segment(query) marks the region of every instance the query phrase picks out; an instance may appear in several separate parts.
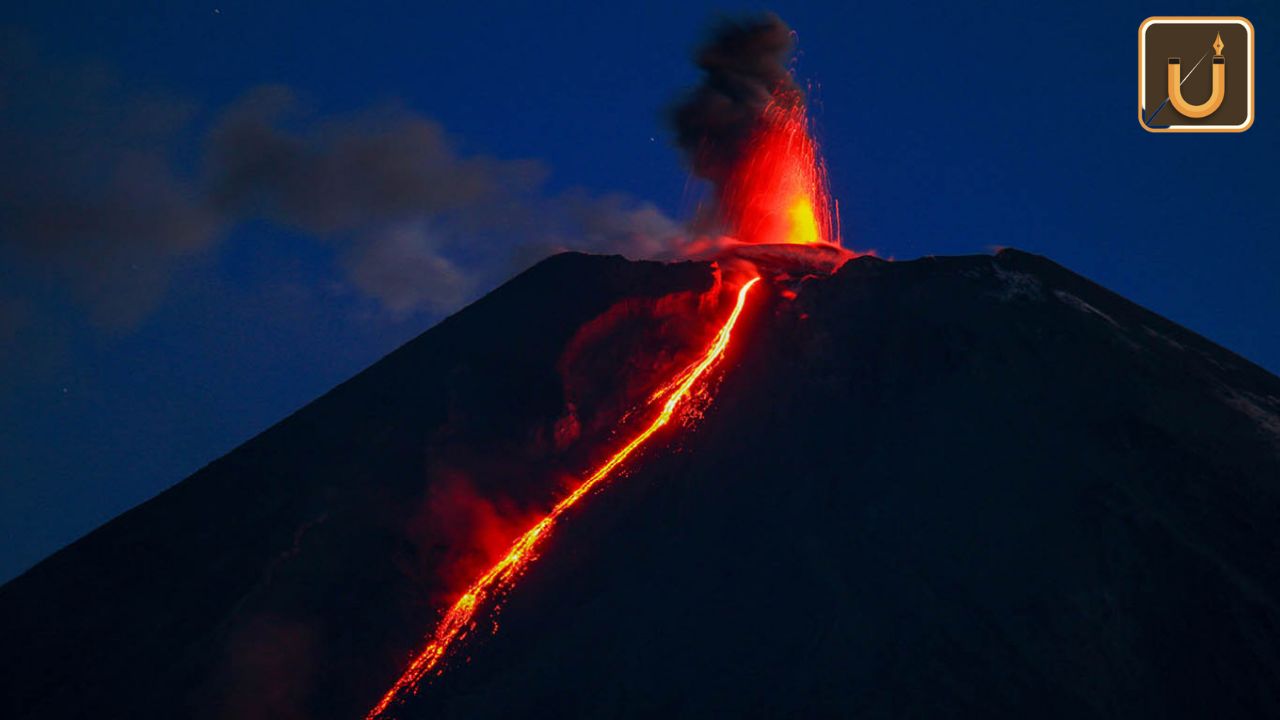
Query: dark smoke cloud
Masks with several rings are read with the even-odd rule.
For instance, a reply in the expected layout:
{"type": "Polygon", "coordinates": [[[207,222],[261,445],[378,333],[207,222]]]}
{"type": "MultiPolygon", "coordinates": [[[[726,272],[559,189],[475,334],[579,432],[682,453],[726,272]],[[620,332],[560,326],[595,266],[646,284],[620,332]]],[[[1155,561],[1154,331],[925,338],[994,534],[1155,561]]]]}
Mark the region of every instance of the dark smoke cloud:
{"type": "Polygon", "coordinates": [[[206,161],[211,201],[225,217],[265,218],[338,243],[349,282],[396,314],[424,308],[438,313],[456,308],[463,300],[546,255],[570,249],[648,257],[668,253],[680,237],[679,227],[654,206],[620,195],[595,196],[580,190],[551,195],[542,190],[549,172],[540,161],[500,160],[482,155],[463,155],[437,122],[398,108],[381,108],[351,117],[307,122],[288,88],[272,87],[253,91],[228,110],[209,134],[206,161]]]}
{"type": "Polygon", "coordinates": [[[694,89],[673,109],[671,117],[677,142],[695,174],[717,183],[722,182],[741,153],[743,143],[749,139],[770,99],[776,96],[787,102],[803,102],[803,95],[787,67],[794,43],[791,29],[776,15],[766,14],[741,20],[723,20],[713,31],[709,39],[698,51],[695,60],[704,73],[702,83],[694,89]]]}
{"type": "Polygon", "coordinates": [[[0,259],[11,273],[22,262],[38,276],[37,285],[51,281],[70,286],[80,303],[89,308],[94,321],[106,326],[127,326],[134,322],[164,293],[173,264],[210,247],[218,231],[218,216],[203,204],[201,189],[178,173],[173,158],[181,130],[189,124],[193,107],[174,99],[127,94],[111,73],[95,65],[69,69],[47,66],[23,36],[0,32],[0,197],[0,259]]]}
{"type": "Polygon", "coordinates": [[[454,309],[489,278],[488,269],[507,248],[493,244],[467,268],[457,262],[467,243],[481,242],[486,214],[515,198],[526,198],[539,207],[544,203],[538,192],[548,172],[538,161],[502,161],[477,155],[463,157],[438,123],[399,108],[386,107],[343,118],[313,120],[300,110],[293,91],[277,86],[252,90],[226,111],[207,135],[205,171],[209,203],[225,218],[270,220],[328,241],[339,249],[339,264],[351,285],[397,315],[423,310],[439,313],[454,309]]]}
{"type": "Polygon", "coordinates": [[[653,205],[620,195],[597,196],[581,191],[552,194],[544,189],[549,170],[537,160],[503,160],[464,152],[436,121],[398,107],[384,107],[337,118],[315,118],[302,111],[288,87],[254,89],[220,113],[205,131],[196,127],[194,107],[174,99],[128,94],[109,74],[96,67],[53,68],[26,44],[5,42],[0,62],[0,262],[23,265],[27,285],[67,287],[100,326],[128,327],[143,318],[163,296],[174,270],[184,261],[203,258],[240,222],[261,220],[292,228],[331,247],[344,282],[394,314],[447,312],[545,254],[566,249],[651,256],[669,252],[680,239],[679,227],[653,205]]]}
{"type": "Polygon", "coordinates": [[[300,131],[286,131],[283,124],[297,109],[292,91],[282,87],[266,87],[251,92],[230,108],[209,135],[210,194],[214,205],[231,216],[265,216],[315,234],[329,234],[419,217],[464,213],[503,194],[527,192],[537,188],[546,176],[546,169],[534,161],[503,162],[482,156],[460,157],[439,123],[395,108],[369,111],[348,119],[322,120],[300,131]]]}

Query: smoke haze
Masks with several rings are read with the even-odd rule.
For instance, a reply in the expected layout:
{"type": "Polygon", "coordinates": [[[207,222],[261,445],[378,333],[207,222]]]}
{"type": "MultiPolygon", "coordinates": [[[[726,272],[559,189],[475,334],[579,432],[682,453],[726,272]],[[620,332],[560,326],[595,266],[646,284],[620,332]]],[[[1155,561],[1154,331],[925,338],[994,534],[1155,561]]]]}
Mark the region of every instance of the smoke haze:
{"type": "MultiPolygon", "coordinates": [[[[5,43],[0,71],[0,258],[24,271],[25,285],[47,294],[62,291],[100,327],[127,328],[136,325],[161,302],[176,266],[210,255],[235,227],[255,220],[290,228],[331,248],[344,283],[394,315],[448,312],[543,255],[569,249],[647,257],[667,252],[680,241],[680,227],[654,205],[622,195],[599,195],[580,190],[552,193],[547,190],[548,167],[534,159],[505,160],[461,151],[458,142],[435,120],[397,106],[383,106],[338,117],[317,117],[303,110],[293,90],[279,85],[253,89],[218,113],[204,129],[195,122],[195,107],[177,99],[128,94],[110,73],[98,67],[51,68],[28,43],[5,43]]],[[[7,326],[20,321],[17,311],[0,314],[7,326]]],[[[21,308],[26,302],[7,295],[4,307],[21,308]]]]}

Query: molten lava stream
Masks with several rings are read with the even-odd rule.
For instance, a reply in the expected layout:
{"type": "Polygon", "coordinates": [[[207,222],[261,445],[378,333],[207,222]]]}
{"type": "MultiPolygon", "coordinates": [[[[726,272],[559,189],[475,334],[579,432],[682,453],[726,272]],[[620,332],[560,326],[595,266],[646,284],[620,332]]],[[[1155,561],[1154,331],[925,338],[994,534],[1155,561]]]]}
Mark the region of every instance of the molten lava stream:
{"type": "Polygon", "coordinates": [[[427,645],[414,659],[402,675],[367,715],[366,720],[378,718],[407,691],[412,691],[423,677],[437,667],[454,643],[464,638],[473,627],[476,612],[483,603],[509,590],[534,559],[534,550],[560,517],[604,480],[656,432],[669,423],[677,411],[690,397],[694,387],[724,355],[750,290],[761,279],[756,276],[739,289],[734,309],[698,362],[686,368],[663,388],[670,391],[660,411],[654,420],[600,466],[569,495],[559,502],[545,517],[516,540],[506,555],[476,580],[445,614],[435,628],[427,645]]]}

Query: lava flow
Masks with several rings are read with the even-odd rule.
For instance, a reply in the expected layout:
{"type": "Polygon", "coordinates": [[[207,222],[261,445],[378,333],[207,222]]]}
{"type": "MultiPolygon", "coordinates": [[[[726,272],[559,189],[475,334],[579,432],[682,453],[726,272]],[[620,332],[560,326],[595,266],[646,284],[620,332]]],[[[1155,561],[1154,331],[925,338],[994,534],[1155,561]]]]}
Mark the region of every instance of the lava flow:
{"type": "Polygon", "coordinates": [[[445,614],[435,628],[427,645],[414,659],[402,675],[367,715],[367,720],[379,717],[407,691],[412,691],[427,674],[437,667],[453,645],[464,638],[475,625],[475,615],[482,604],[508,591],[536,557],[534,551],[560,517],[606,479],[654,434],[669,422],[692,394],[695,386],[724,355],[749,292],[761,278],[755,276],[740,288],[733,310],[699,361],[686,368],[664,387],[659,396],[666,398],[659,413],[652,422],[601,465],[569,495],[559,502],[545,517],[516,540],[506,555],[476,580],[445,614]]]}

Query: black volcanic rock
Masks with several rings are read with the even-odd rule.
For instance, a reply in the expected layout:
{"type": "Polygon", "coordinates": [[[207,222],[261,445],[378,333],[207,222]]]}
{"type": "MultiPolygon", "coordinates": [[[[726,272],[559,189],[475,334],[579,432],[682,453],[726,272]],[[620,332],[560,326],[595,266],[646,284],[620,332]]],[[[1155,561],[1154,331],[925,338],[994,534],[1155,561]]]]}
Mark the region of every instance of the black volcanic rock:
{"type": "Polygon", "coordinates": [[[651,453],[638,471],[611,486],[557,533],[502,610],[500,631],[469,646],[461,662],[422,690],[398,717],[1277,717],[1280,704],[1280,379],[1040,257],[1006,250],[998,255],[891,263],[869,258],[851,261],[833,278],[806,282],[794,303],[776,299],[743,319],[733,362],[705,418],[674,453],[651,453]]]}
{"type": "MultiPolygon", "coordinates": [[[[755,294],[739,326],[714,400],[697,427],[653,448],[561,524],[503,607],[497,634],[478,633],[444,673],[398,710],[398,717],[1280,717],[1280,378],[1042,258],[1004,250],[995,256],[851,261],[833,276],[797,283],[794,301],[773,290],[755,294]]],[[[439,611],[407,567],[426,567],[396,508],[411,506],[434,481],[432,453],[459,446],[508,459],[510,476],[542,478],[569,457],[528,444],[529,429],[553,426],[564,402],[555,363],[577,328],[624,298],[706,288],[707,265],[631,264],[619,259],[567,256],[543,263],[163,495],[107,525],[0,589],[0,668],[4,717],[199,716],[360,717],[392,683],[439,611]]],[[[547,488],[539,481],[502,489],[536,495],[547,488]]]]}

